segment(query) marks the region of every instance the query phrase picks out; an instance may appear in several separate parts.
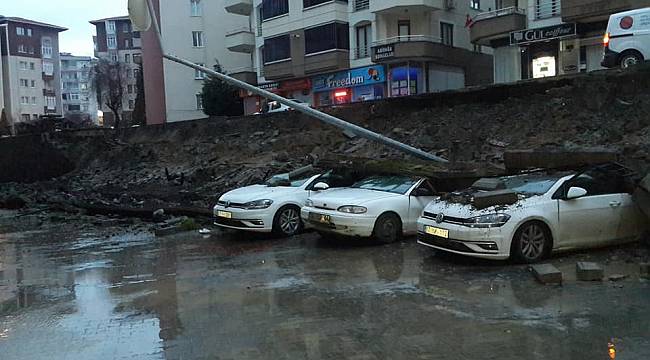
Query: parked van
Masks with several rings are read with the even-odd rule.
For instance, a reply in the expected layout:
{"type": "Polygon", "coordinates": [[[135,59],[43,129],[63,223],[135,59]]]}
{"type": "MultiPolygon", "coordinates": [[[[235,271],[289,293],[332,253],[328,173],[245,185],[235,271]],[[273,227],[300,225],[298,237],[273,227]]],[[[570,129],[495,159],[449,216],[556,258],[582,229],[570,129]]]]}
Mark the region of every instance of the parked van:
{"type": "Polygon", "coordinates": [[[638,64],[646,60],[650,60],[650,7],[613,14],[610,16],[606,33],[603,40],[604,46],[604,57],[601,65],[608,68],[618,67],[627,68],[638,64]]]}

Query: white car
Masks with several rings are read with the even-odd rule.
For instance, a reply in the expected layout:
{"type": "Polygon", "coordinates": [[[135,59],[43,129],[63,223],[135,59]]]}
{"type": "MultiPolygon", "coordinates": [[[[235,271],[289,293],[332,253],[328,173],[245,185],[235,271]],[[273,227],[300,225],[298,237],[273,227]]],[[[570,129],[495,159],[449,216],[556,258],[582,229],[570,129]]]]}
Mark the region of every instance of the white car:
{"type": "Polygon", "coordinates": [[[650,7],[647,7],[614,14],[611,15],[608,22],[606,33],[603,40],[604,48],[604,56],[601,65],[608,68],[616,67],[627,68],[641,63],[646,60],[650,60],[650,20],[650,7]]]}
{"type": "Polygon", "coordinates": [[[533,173],[501,178],[503,186],[516,192],[519,200],[511,205],[496,205],[483,209],[476,209],[473,204],[460,199],[478,193],[476,189],[449,196],[447,200],[438,199],[427,206],[418,222],[418,244],[449,252],[487,259],[513,259],[519,262],[530,263],[540,260],[552,251],[605,245],[635,239],[644,231],[644,219],[641,212],[632,201],[630,186],[616,169],[622,169],[614,164],[608,167],[596,167],[581,173],[533,173]]]}
{"type": "Polygon", "coordinates": [[[326,190],[328,186],[323,179],[319,180],[320,174],[289,181],[289,174],[281,174],[273,177],[264,184],[247,186],[227,192],[220,197],[213,209],[216,225],[227,228],[257,232],[274,233],[279,235],[290,236],[300,232],[303,227],[300,217],[300,208],[305,204],[310,192],[326,190]]]}
{"type": "MultiPolygon", "coordinates": [[[[257,115],[267,113],[275,113],[279,112],[292,111],[293,109],[288,106],[277,101],[271,101],[267,103],[266,102],[265,108],[258,112],[254,113],[254,115],[257,115]]],[[[297,99],[287,99],[293,101],[300,104],[306,104],[302,101],[297,99]]]]}
{"type": "Polygon", "coordinates": [[[433,187],[428,180],[422,178],[403,176],[372,176],[359,181],[347,188],[334,189],[310,196],[306,206],[302,208],[301,216],[307,227],[314,228],[320,232],[327,232],[346,236],[367,237],[373,236],[378,240],[386,243],[395,241],[405,234],[416,234],[416,221],[426,204],[433,200],[436,194],[433,187]]]}

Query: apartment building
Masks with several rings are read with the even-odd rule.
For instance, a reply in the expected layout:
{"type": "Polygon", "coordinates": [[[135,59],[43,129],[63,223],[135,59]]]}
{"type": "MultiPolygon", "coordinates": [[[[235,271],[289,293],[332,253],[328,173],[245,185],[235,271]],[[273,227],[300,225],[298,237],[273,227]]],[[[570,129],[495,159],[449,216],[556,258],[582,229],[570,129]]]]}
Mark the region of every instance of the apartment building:
{"type": "MultiPolygon", "coordinates": [[[[128,122],[130,122],[135,103],[137,96],[137,79],[141,70],[142,42],[140,32],[134,29],[128,16],[122,16],[89,21],[95,26],[96,34],[93,38],[95,49],[94,57],[108,59],[114,62],[122,62],[125,66],[125,75],[126,80],[125,97],[122,103],[122,118],[128,122]]],[[[111,124],[113,120],[113,114],[105,105],[101,104],[100,109],[103,113],[103,119],[106,124],[111,124]]]]}
{"type": "Polygon", "coordinates": [[[69,117],[79,116],[85,119],[89,119],[96,124],[98,120],[97,109],[98,111],[96,96],[92,90],[89,76],[92,65],[92,58],[88,56],[75,56],[69,53],[60,53],[61,69],[62,97],[62,103],[64,116],[69,117]]]}
{"type": "Polygon", "coordinates": [[[622,11],[648,6],[648,2],[643,0],[498,0],[489,2],[483,1],[488,7],[482,12],[474,17],[470,32],[471,40],[474,44],[492,47],[494,56],[494,80],[499,83],[528,79],[590,71],[601,69],[600,63],[602,59],[602,39],[605,32],[609,15],[622,11]]]}
{"type": "Polygon", "coordinates": [[[0,40],[2,80],[0,82],[2,86],[0,104],[12,126],[18,122],[36,119],[44,115],[62,115],[61,87],[58,33],[68,29],[62,27],[17,17],[8,17],[0,16],[0,40]]]}
{"type": "MultiPolygon", "coordinates": [[[[227,34],[230,51],[243,51],[252,53],[253,66],[249,69],[256,72],[258,86],[284,96],[301,100],[316,106],[330,105],[439,91],[492,82],[492,62],[489,48],[484,51],[470,42],[469,29],[465,27],[469,14],[475,15],[479,13],[469,2],[446,0],[303,0],[296,1],[279,0],[227,0],[225,8],[234,16],[247,16],[252,27],[239,32],[233,31],[227,34]]],[[[247,113],[258,111],[263,100],[255,95],[243,93],[247,113]]],[[[254,76],[250,73],[234,75],[249,80],[254,76]]]]}
{"type": "MultiPolygon", "coordinates": [[[[163,1],[153,0],[160,23],[164,46],[166,51],[208,67],[213,67],[218,63],[225,72],[242,76],[252,73],[252,49],[246,49],[246,44],[233,44],[233,39],[251,34],[249,18],[245,16],[233,16],[225,11],[224,1],[190,0],[167,0],[163,1]]],[[[182,65],[163,60],[153,29],[143,33],[143,62],[147,116],[148,123],[159,123],[204,118],[201,94],[205,74],[182,65]]]]}

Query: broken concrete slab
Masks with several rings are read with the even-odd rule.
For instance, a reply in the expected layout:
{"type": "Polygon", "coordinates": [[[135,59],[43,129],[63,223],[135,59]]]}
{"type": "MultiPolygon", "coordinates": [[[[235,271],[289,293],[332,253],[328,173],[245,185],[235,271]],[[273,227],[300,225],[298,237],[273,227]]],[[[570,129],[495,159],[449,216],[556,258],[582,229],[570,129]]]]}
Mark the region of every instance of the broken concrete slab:
{"type": "Polygon", "coordinates": [[[502,190],[506,188],[505,182],[499,178],[482,178],[472,183],[472,188],[488,191],[502,190]]]}
{"type": "Polygon", "coordinates": [[[533,168],[572,169],[588,165],[600,164],[617,161],[618,152],[610,150],[575,150],[553,149],[543,150],[512,150],[504,152],[504,164],[508,170],[521,170],[533,168]]]}
{"type": "Polygon", "coordinates": [[[561,271],[551,264],[537,264],[529,266],[537,280],[543,284],[561,284],[563,280],[563,276],[561,271]]]}
{"type": "Polygon", "coordinates": [[[602,267],[598,264],[593,262],[576,262],[576,269],[577,279],[583,281],[601,281],[604,275],[604,271],[602,267]]]}
{"type": "Polygon", "coordinates": [[[613,274],[608,277],[609,280],[614,282],[623,280],[624,279],[628,277],[630,275],[624,274],[613,274]]]}
{"type": "Polygon", "coordinates": [[[473,200],[473,204],[477,209],[481,209],[496,205],[508,205],[516,203],[519,200],[516,192],[508,189],[499,190],[474,193],[473,200]]]}

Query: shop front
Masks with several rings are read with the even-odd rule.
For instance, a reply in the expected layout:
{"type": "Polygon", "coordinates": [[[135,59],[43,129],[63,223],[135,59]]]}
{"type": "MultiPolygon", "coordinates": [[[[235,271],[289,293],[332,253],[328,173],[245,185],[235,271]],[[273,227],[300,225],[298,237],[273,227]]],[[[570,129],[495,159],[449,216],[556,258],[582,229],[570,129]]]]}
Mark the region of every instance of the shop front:
{"type": "Polygon", "coordinates": [[[317,106],[325,106],[380,99],[385,98],[386,86],[386,78],[383,65],[374,65],[360,68],[351,69],[334,73],[319,75],[312,78],[313,105],[317,106]]]}
{"type": "MultiPolygon", "coordinates": [[[[271,82],[263,83],[258,85],[259,88],[279,95],[286,98],[292,99],[296,99],[308,104],[312,104],[311,81],[309,78],[301,78],[282,81],[271,82]]],[[[264,98],[244,90],[240,90],[240,95],[244,100],[244,111],[247,116],[261,111],[266,101],[264,98]]]]}

